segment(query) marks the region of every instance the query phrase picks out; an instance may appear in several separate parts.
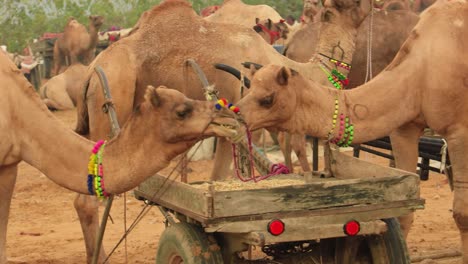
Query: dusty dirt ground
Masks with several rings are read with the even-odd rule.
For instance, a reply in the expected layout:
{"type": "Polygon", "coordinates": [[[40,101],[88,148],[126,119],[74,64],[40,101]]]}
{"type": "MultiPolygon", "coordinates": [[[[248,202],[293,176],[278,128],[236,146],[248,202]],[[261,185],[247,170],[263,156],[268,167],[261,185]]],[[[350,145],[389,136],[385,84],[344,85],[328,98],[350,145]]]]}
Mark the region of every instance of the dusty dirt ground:
{"type": "MultiPolygon", "coordinates": [[[[69,264],[86,262],[84,245],[80,225],[72,204],[75,194],[56,185],[34,168],[22,162],[19,173],[12,203],[7,238],[7,254],[9,258],[9,263],[43,264],[47,263],[54,264],[65,263],[69,264]]],[[[408,239],[409,250],[412,255],[422,254],[436,250],[447,249],[458,250],[460,245],[459,236],[452,217],[452,195],[443,175],[431,172],[429,181],[421,182],[421,196],[426,199],[426,208],[416,212],[416,219],[408,239]]],[[[155,258],[159,237],[164,229],[163,218],[157,209],[153,208],[133,231],[129,236],[127,242],[128,261],[126,262],[125,247],[123,243],[110,258],[111,263],[155,263],[155,258]]],[[[133,192],[129,192],[126,196],[116,197],[111,215],[115,223],[108,223],[104,244],[106,252],[110,252],[123,234],[123,213],[124,203],[127,204],[127,220],[128,225],[132,222],[143,207],[143,203],[133,198],[133,192]]],[[[194,171],[188,176],[202,179],[207,177],[211,169],[211,162],[207,161],[192,162],[189,167],[194,171]]],[[[76,115],[73,111],[55,112],[55,115],[72,129],[76,115]]],[[[388,164],[388,161],[369,154],[363,153],[360,158],[382,164],[388,164]]],[[[437,263],[448,264],[461,262],[460,258],[437,260],[437,263]]]]}

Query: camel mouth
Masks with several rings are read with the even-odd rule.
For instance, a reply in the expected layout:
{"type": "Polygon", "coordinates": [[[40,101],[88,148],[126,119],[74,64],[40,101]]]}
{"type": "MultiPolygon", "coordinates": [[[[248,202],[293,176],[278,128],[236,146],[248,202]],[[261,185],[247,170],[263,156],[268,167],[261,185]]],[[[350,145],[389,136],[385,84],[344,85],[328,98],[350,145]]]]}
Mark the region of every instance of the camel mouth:
{"type": "Polygon", "coordinates": [[[220,117],[221,118],[217,118],[211,122],[208,128],[211,132],[217,136],[221,137],[225,137],[234,142],[238,142],[243,137],[243,133],[239,124],[235,119],[230,118],[220,117]]]}

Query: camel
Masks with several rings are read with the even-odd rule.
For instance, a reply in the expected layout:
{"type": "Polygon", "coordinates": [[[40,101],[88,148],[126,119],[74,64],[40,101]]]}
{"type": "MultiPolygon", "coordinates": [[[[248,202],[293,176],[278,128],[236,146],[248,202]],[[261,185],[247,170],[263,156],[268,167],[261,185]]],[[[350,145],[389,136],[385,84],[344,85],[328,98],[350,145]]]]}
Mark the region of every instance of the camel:
{"type": "Polygon", "coordinates": [[[301,18],[301,22],[307,24],[319,21],[320,20],[316,17],[320,12],[322,4],[322,1],[318,0],[304,0],[303,3],[303,10],[301,18]]]}
{"type": "Polygon", "coordinates": [[[420,13],[422,12],[430,6],[436,2],[436,0],[416,0],[413,2],[412,9],[413,11],[419,14],[420,13]]]}
{"type": "Polygon", "coordinates": [[[256,25],[256,18],[263,20],[270,19],[273,21],[279,21],[283,18],[271,7],[267,5],[248,5],[244,3],[240,0],[225,0],[220,7],[216,12],[209,16],[205,18],[207,21],[221,23],[227,23],[241,25],[251,28],[256,25]]]}
{"type": "Polygon", "coordinates": [[[214,6],[209,6],[204,8],[200,11],[200,15],[203,17],[206,17],[211,15],[215,13],[219,8],[219,6],[217,5],[212,5],[214,6]]]}
{"type": "MultiPolygon", "coordinates": [[[[0,75],[2,80],[0,130],[2,134],[0,148],[0,264],[6,264],[6,231],[10,204],[16,179],[18,162],[24,161],[38,169],[54,182],[61,186],[77,193],[89,195],[88,176],[88,162],[95,143],[71,131],[49,112],[31,86],[11,61],[2,53],[0,57],[0,75]]],[[[234,135],[238,126],[233,114],[226,110],[222,111],[215,110],[214,102],[190,100],[176,90],[162,87],[156,88],[149,86],[141,103],[115,138],[107,141],[103,155],[103,165],[105,169],[105,191],[114,195],[131,190],[147,178],[168,165],[171,159],[189,149],[196,141],[213,135],[224,136],[234,135]]]]}
{"type": "Polygon", "coordinates": [[[302,28],[303,24],[297,23],[291,25],[287,24],[283,18],[277,22],[273,22],[271,19],[261,20],[258,18],[256,18],[256,24],[253,28],[267,43],[281,45],[286,46],[289,42],[292,37],[302,28]]]}
{"type": "Polygon", "coordinates": [[[102,16],[89,16],[89,33],[86,29],[85,26],[81,24],[76,20],[72,18],[69,19],[64,29],[64,33],[56,40],[53,51],[54,55],[54,65],[53,74],[58,75],[63,64],[71,65],[77,62],[80,62],[87,65],[95,58],[95,50],[98,40],[98,32],[103,23],[104,19],[102,16]]]}
{"type": "MultiPolygon", "coordinates": [[[[394,58],[402,45],[409,35],[411,31],[419,20],[419,16],[408,10],[396,10],[398,11],[378,12],[374,13],[373,23],[372,42],[371,50],[372,54],[371,60],[372,64],[372,73],[368,73],[369,76],[375,76],[383,70],[394,58]]],[[[359,28],[356,40],[356,49],[352,59],[352,68],[348,74],[349,82],[348,88],[352,88],[362,84],[365,80],[367,72],[368,48],[368,29],[370,21],[370,16],[368,16],[359,28]]]]}
{"type": "MultiPolygon", "coordinates": [[[[199,16],[185,0],[167,0],[143,13],[133,30],[127,37],[121,39],[99,54],[89,67],[86,103],[81,100],[77,102],[78,122],[76,131],[94,140],[106,138],[109,133],[109,122],[107,116],[102,113],[101,106],[105,101],[101,93],[97,93],[100,89],[100,83],[96,75],[91,72],[96,64],[102,67],[107,76],[120,122],[124,123],[138,104],[143,100],[144,90],[147,85],[175,87],[189,98],[201,100],[205,98],[199,78],[186,63],[189,58],[196,61],[219,92],[219,96],[235,103],[241,97],[239,81],[228,74],[216,70],[212,65],[219,63],[238,65],[245,61],[254,61],[264,64],[271,62],[292,66],[308,76],[315,76],[324,83],[328,83],[327,77],[315,63],[307,63],[301,64],[288,59],[277,52],[250,28],[234,24],[214,23],[207,21],[199,16]]],[[[89,256],[93,254],[94,238],[98,225],[97,203],[78,198],[75,204],[81,221],[89,256]],[[91,210],[92,204],[97,205],[91,210]]],[[[230,177],[231,147],[226,140],[221,139],[217,147],[214,167],[211,178],[215,180],[230,177]]],[[[322,29],[324,43],[318,46],[318,50],[329,55],[333,46],[338,46],[337,40],[347,36],[351,39],[354,31],[332,24],[326,24],[322,29]]],[[[341,41],[340,46],[346,50],[352,50],[348,41],[341,41]]],[[[345,60],[351,60],[352,52],[341,54],[345,60]]],[[[361,14],[356,9],[356,18],[361,14]]],[[[248,75],[248,69],[243,74],[248,75]]]]}
{"type": "Polygon", "coordinates": [[[274,22],[269,18],[263,21],[256,17],[256,24],[253,28],[267,43],[272,44],[276,43],[279,39],[287,40],[290,32],[289,27],[283,19],[277,22],[274,22]]]}
{"type": "Polygon", "coordinates": [[[82,86],[86,76],[87,66],[77,63],[70,66],[62,73],[53,77],[40,87],[39,93],[43,101],[49,109],[56,110],[63,110],[75,108],[82,86]]]}
{"type": "MultiPolygon", "coordinates": [[[[364,83],[366,76],[375,76],[385,68],[393,59],[414,26],[420,18],[412,12],[407,10],[397,10],[395,11],[380,11],[373,14],[372,53],[372,73],[367,73],[367,65],[368,49],[367,45],[368,37],[369,25],[371,17],[367,16],[365,20],[359,26],[355,41],[356,49],[352,57],[352,67],[348,75],[349,83],[346,88],[352,88],[364,83]]],[[[298,31],[288,44],[286,48],[285,55],[289,58],[299,62],[306,62],[316,55],[314,47],[319,40],[319,22],[314,23],[306,24],[302,29],[298,31]]],[[[301,135],[291,135],[292,139],[291,141],[297,143],[291,147],[297,153],[305,153],[305,141],[301,135]]],[[[306,165],[301,163],[303,170],[306,165]]],[[[285,153],[287,157],[291,154],[285,153]]]]}
{"type": "Polygon", "coordinates": [[[275,65],[268,65],[262,68],[253,75],[250,91],[238,104],[250,129],[269,128],[298,133],[305,133],[334,142],[338,140],[345,145],[364,142],[385,136],[391,133],[396,136],[392,140],[397,167],[409,171],[414,171],[418,155],[418,140],[426,126],[431,128],[447,140],[450,151],[452,165],[454,190],[453,217],[460,231],[464,264],[468,264],[468,181],[466,177],[468,166],[465,161],[465,154],[468,150],[468,123],[464,115],[468,113],[468,108],[465,103],[468,99],[466,92],[468,63],[464,59],[467,53],[468,29],[464,22],[468,14],[468,7],[464,1],[442,1],[436,3],[425,11],[396,56],[389,66],[371,81],[354,89],[342,91],[321,86],[305,78],[302,74],[283,66],[275,65]],[[332,126],[335,122],[342,125],[332,126]],[[435,58],[438,64],[432,64],[435,58]]]}

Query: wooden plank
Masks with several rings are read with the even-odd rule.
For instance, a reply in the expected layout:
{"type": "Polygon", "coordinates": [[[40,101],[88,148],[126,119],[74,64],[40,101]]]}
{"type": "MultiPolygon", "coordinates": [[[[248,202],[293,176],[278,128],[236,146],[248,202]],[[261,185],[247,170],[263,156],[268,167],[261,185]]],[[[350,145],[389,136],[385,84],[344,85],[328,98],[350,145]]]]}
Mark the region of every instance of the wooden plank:
{"type": "Polygon", "coordinates": [[[210,203],[212,199],[209,194],[209,190],[200,189],[192,187],[188,184],[171,180],[167,180],[167,178],[161,175],[157,174],[144,181],[137,189],[137,195],[147,199],[152,202],[163,205],[163,206],[180,212],[180,210],[204,217],[210,217],[211,205],[210,203]]]}
{"type": "Polygon", "coordinates": [[[394,168],[382,166],[380,165],[371,163],[345,154],[340,152],[337,148],[332,148],[330,152],[329,163],[331,167],[332,173],[336,178],[344,179],[357,178],[370,178],[405,175],[416,175],[416,174],[394,168]]]}
{"type": "MultiPolygon", "coordinates": [[[[278,236],[273,236],[264,228],[258,231],[254,231],[246,233],[234,233],[241,241],[247,244],[258,246],[263,246],[266,244],[310,240],[330,238],[340,237],[344,237],[346,236],[343,230],[344,223],[332,224],[325,224],[318,226],[304,224],[295,226],[285,221],[285,229],[284,233],[278,236]]],[[[373,220],[375,221],[360,222],[361,231],[358,234],[362,235],[381,234],[387,231],[387,227],[384,221],[378,220],[373,220]]],[[[303,219],[302,223],[307,220],[303,219]]],[[[226,235],[233,234],[231,233],[226,235]]]]}
{"type": "Polygon", "coordinates": [[[374,178],[352,179],[322,182],[263,189],[236,191],[229,191],[215,192],[213,199],[214,217],[223,217],[267,213],[274,212],[315,209],[339,206],[344,206],[358,204],[372,204],[393,201],[399,201],[419,198],[419,178],[415,175],[403,175],[399,176],[374,178]]]}
{"type": "Polygon", "coordinates": [[[293,225],[318,226],[330,224],[344,223],[351,219],[362,221],[371,221],[377,219],[383,219],[396,217],[410,213],[417,209],[423,209],[423,200],[412,200],[369,205],[360,205],[338,208],[332,208],[313,210],[308,210],[292,212],[281,212],[247,216],[241,217],[234,217],[213,219],[205,225],[205,231],[210,232],[231,232],[246,233],[265,229],[266,225],[273,219],[281,219],[288,222],[288,226],[293,225]]]}

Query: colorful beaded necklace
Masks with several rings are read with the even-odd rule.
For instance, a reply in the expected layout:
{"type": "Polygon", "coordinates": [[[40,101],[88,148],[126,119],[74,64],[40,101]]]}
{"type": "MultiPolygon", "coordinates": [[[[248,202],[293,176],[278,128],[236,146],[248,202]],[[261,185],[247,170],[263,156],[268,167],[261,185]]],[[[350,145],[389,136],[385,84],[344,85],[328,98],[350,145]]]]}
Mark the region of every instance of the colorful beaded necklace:
{"type": "Polygon", "coordinates": [[[335,98],[335,108],[333,116],[332,124],[332,128],[329,133],[330,143],[336,144],[340,147],[347,147],[351,145],[354,137],[354,125],[350,123],[350,118],[346,116],[342,113],[339,116],[340,119],[338,124],[337,123],[338,114],[339,110],[339,102],[338,98],[335,98]],[[339,129],[337,137],[331,138],[335,129],[339,124],[339,129]]]}
{"type": "Polygon", "coordinates": [[[328,80],[332,83],[335,88],[339,89],[343,89],[343,87],[349,84],[349,81],[347,77],[336,69],[332,69],[325,63],[321,60],[319,58],[319,66],[327,75],[328,80]],[[328,69],[329,70],[331,71],[329,73],[328,69]]]}
{"type": "Polygon", "coordinates": [[[106,141],[102,140],[98,140],[93,148],[88,165],[88,182],[87,180],[88,191],[91,195],[95,195],[99,198],[102,199],[110,195],[105,191],[104,184],[104,179],[102,160],[103,153],[106,141]]]}
{"type": "Polygon", "coordinates": [[[340,67],[349,71],[351,69],[351,65],[345,62],[341,61],[339,61],[326,55],[322,53],[317,53],[320,55],[326,58],[331,62],[333,63],[338,67],[340,67]]]}

